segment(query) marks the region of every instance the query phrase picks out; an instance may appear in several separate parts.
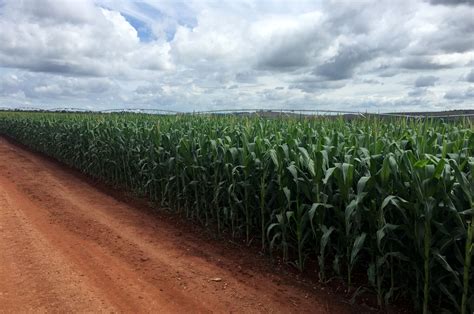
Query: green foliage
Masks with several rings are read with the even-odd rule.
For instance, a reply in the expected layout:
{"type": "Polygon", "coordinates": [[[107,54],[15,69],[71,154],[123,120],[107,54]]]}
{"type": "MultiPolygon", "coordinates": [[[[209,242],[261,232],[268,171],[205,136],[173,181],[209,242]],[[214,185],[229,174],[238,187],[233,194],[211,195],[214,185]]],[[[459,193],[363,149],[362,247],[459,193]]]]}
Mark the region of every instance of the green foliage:
{"type": "Polygon", "coordinates": [[[226,233],[245,239],[249,243],[260,240],[262,250],[278,254],[301,271],[311,265],[318,265],[320,279],[324,281],[333,276],[344,278],[348,285],[365,285],[374,291],[381,306],[402,295],[412,298],[414,305],[425,313],[431,310],[470,313],[474,311],[474,272],[470,263],[473,254],[474,176],[474,133],[470,120],[446,123],[435,120],[394,120],[362,119],[347,121],[338,118],[320,119],[269,119],[217,116],[153,116],[129,114],[51,114],[2,112],[0,116],[0,132],[109,184],[132,191],[187,217],[215,229],[217,234],[226,233]],[[354,283],[352,273],[367,274],[367,278],[354,283]]]}

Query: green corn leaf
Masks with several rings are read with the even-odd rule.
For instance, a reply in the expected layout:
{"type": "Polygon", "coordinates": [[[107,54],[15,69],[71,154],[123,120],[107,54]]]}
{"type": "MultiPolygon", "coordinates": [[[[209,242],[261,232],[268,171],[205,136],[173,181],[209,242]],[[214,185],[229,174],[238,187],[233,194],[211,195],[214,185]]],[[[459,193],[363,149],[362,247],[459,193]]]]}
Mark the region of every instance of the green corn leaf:
{"type": "Polygon", "coordinates": [[[415,168],[417,168],[421,169],[425,167],[429,164],[429,160],[427,159],[424,159],[417,161],[414,165],[415,168]]]}
{"type": "Polygon", "coordinates": [[[291,165],[287,167],[287,168],[295,180],[299,179],[298,178],[298,171],[295,165],[293,164],[291,164],[291,165]]]}
{"type": "Polygon", "coordinates": [[[328,184],[329,179],[332,177],[337,168],[335,167],[334,167],[327,169],[327,170],[325,174],[325,178],[323,179],[323,183],[326,184],[328,184]]]}
{"type": "Polygon", "coordinates": [[[364,191],[365,191],[366,187],[369,183],[370,182],[372,177],[368,176],[364,176],[360,178],[357,184],[357,193],[360,194],[364,191]]]}
{"type": "Polygon", "coordinates": [[[270,156],[272,161],[276,168],[279,168],[279,163],[277,154],[275,150],[274,149],[270,149],[268,152],[270,156]]]}
{"type": "Polygon", "coordinates": [[[351,264],[353,264],[359,253],[362,248],[366,238],[366,233],[361,233],[355,240],[352,249],[350,259],[351,264]]]}

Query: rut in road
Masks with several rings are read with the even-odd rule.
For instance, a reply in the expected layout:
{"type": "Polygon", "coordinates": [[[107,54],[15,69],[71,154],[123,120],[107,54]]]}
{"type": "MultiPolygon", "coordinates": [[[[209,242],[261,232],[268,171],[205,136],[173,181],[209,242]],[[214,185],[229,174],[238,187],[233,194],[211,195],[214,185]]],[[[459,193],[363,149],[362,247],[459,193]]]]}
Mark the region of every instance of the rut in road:
{"type": "MultiPolygon", "coordinates": [[[[318,290],[314,291],[295,282],[289,282],[282,275],[240,267],[239,259],[226,253],[223,248],[193,236],[192,232],[180,229],[174,224],[134,205],[122,202],[101,191],[73,172],[43,157],[25,150],[0,137],[0,283],[0,312],[37,311],[52,311],[167,312],[216,312],[347,313],[355,310],[335,297],[318,290]]],[[[250,253],[241,258],[252,258],[250,253]]]]}

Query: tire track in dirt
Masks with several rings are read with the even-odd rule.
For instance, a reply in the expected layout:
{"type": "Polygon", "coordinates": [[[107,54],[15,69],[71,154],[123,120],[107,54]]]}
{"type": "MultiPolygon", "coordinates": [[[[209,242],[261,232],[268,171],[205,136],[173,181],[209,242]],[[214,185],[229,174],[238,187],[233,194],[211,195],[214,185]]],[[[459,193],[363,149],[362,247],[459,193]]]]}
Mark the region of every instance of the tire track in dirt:
{"type": "Polygon", "coordinates": [[[185,230],[178,230],[176,226],[134,206],[117,200],[95,188],[78,176],[55,163],[12,144],[0,136],[0,283],[0,312],[35,311],[85,312],[89,311],[128,312],[204,312],[347,313],[355,310],[335,297],[318,291],[311,291],[276,274],[260,272],[240,267],[241,260],[227,254],[217,245],[200,240],[185,230]],[[222,280],[213,281],[217,276],[222,280]]]}

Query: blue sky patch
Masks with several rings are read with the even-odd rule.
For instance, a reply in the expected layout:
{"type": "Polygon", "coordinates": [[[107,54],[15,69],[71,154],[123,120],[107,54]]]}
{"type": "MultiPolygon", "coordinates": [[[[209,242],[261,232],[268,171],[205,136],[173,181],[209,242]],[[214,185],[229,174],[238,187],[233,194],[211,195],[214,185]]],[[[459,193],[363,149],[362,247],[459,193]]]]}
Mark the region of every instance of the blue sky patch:
{"type": "Polygon", "coordinates": [[[155,37],[151,29],[147,23],[132,16],[124,13],[121,13],[130,24],[131,26],[135,28],[138,34],[140,41],[145,42],[149,42],[155,39],[155,37]]]}
{"type": "Polygon", "coordinates": [[[161,11],[152,6],[147,3],[143,2],[135,2],[134,5],[135,6],[142,12],[148,16],[155,19],[163,17],[163,15],[161,11]]]}

